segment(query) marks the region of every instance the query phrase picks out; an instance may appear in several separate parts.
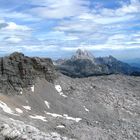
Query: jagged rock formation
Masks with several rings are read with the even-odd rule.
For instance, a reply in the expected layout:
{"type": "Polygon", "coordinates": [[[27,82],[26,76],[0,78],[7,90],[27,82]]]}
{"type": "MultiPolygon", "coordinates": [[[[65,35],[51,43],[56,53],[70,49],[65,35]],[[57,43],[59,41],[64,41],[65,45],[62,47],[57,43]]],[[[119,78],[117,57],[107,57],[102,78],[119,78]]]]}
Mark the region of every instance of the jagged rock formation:
{"type": "Polygon", "coordinates": [[[44,78],[47,80],[52,82],[56,76],[55,73],[54,67],[52,62],[51,59],[45,58],[40,58],[34,57],[32,58],[25,56],[21,53],[16,52],[8,56],[0,58],[0,92],[3,93],[18,92],[18,93],[24,88],[26,88],[33,85],[37,77],[44,78]]]}
{"type": "Polygon", "coordinates": [[[81,50],[77,50],[76,54],[70,59],[63,61],[62,61],[58,63],[56,62],[58,65],[56,65],[58,70],[62,73],[68,76],[75,77],[83,77],[94,76],[101,75],[118,74],[124,74],[129,75],[133,73],[134,71],[134,69],[130,66],[129,65],[118,60],[112,56],[106,57],[104,57],[96,58],[86,51],[81,50]]]}
{"type": "Polygon", "coordinates": [[[75,55],[73,55],[71,59],[75,60],[80,59],[88,59],[94,61],[94,57],[91,53],[86,50],[83,50],[79,49],[77,50],[75,55]]]}

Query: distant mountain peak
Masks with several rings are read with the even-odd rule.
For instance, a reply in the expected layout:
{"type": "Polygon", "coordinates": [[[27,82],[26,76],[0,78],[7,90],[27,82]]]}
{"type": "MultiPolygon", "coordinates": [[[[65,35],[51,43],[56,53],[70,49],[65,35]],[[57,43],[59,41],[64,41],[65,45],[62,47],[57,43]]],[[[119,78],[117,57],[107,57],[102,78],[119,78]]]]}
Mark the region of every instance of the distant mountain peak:
{"type": "Polygon", "coordinates": [[[122,62],[118,60],[114,57],[110,55],[111,56],[101,57],[97,57],[99,58],[94,57],[91,53],[86,50],[78,49],[74,55],[69,59],[65,61],[60,61],[63,62],[58,64],[60,65],[57,65],[57,69],[59,69],[61,73],[62,73],[68,76],[75,77],[86,77],[96,75],[100,75],[117,74],[136,75],[139,75],[140,71],[140,69],[136,68],[135,69],[126,63],[122,62]]]}
{"type": "Polygon", "coordinates": [[[109,54],[109,58],[113,60],[117,60],[114,56],[110,55],[109,54]]]}
{"type": "Polygon", "coordinates": [[[73,54],[72,59],[88,59],[93,60],[94,58],[94,57],[91,53],[84,49],[78,49],[74,55],[73,54]]]}
{"type": "Polygon", "coordinates": [[[24,57],[24,54],[20,52],[12,52],[14,53],[10,54],[10,57],[24,57]]]}

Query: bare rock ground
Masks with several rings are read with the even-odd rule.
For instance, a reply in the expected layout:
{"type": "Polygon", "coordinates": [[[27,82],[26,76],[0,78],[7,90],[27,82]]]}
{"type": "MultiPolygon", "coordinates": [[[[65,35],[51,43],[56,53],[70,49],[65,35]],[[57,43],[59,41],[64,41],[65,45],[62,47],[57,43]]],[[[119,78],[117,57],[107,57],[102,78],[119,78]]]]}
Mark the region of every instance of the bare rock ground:
{"type": "Polygon", "coordinates": [[[17,138],[23,140],[22,139],[23,134],[27,136],[25,139],[45,140],[45,138],[48,140],[70,139],[85,140],[140,140],[140,77],[127,76],[119,75],[101,76],[85,78],[77,78],[75,79],[59,74],[59,77],[52,83],[47,82],[45,79],[38,78],[33,86],[23,90],[22,95],[9,96],[1,93],[0,96],[0,129],[1,139],[6,139],[8,135],[10,140],[15,140],[16,138],[12,138],[10,132],[14,132],[19,133],[17,138]],[[27,128],[25,127],[29,125],[34,130],[29,133],[27,128]],[[5,133],[5,131],[8,127],[10,133],[9,133],[5,133]],[[53,134],[58,135],[53,137],[53,134]],[[24,132],[19,129],[20,127],[24,132]]]}

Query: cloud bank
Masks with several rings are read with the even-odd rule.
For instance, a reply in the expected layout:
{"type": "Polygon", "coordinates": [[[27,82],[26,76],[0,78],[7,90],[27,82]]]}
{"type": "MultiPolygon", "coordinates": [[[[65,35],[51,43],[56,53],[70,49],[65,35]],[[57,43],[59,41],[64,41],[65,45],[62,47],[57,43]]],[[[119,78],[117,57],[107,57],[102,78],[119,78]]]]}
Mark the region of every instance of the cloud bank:
{"type": "Polygon", "coordinates": [[[12,0],[8,0],[9,4],[7,5],[5,1],[1,1],[0,10],[0,48],[1,52],[9,53],[13,51],[17,51],[44,52],[48,52],[65,51],[63,52],[73,51],[79,48],[85,48],[89,50],[103,50],[107,49],[114,50],[140,49],[140,0],[120,0],[112,2],[108,1],[100,0],[102,1],[94,0],[95,1],[89,0],[34,0],[22,1],[12,0]]]}

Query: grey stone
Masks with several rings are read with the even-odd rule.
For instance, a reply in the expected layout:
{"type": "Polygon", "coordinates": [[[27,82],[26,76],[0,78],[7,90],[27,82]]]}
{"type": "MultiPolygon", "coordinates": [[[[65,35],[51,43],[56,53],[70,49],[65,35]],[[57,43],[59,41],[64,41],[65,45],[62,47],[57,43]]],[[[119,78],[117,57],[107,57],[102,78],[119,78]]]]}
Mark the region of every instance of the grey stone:
{"type": "Polygon", "coordinates": [[[41,78],[45,78],[47,81],[52,82],[56,78],[55,69],[51,59],[47,58],[40,58],[34,57],[32,58],[25,56],[21,53],[15,52],[9,56],[0,58],[0,92],[5,93],[14,93],[17,92],[18,94],[21,88],[26,88],[34,84],[35,79],[39,77],[41,78]]]}

